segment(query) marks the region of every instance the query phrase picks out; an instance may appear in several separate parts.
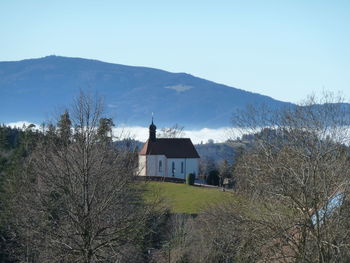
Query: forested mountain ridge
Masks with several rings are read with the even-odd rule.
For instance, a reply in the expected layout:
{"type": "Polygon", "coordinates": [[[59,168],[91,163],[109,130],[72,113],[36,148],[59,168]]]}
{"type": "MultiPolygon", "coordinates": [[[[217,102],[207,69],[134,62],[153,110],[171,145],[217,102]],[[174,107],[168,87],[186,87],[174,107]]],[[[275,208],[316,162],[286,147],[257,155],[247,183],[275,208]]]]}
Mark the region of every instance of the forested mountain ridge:
{"type": "Polygon", "coordinates": [[[80,90],[98,94],[105,98],[105,112],[118,123],[123,123],[127,125],[148,125],[151,114],[154,112],[158,125],[169,126],[179,122],[187,128],[198,128],[209,127],[214,128],[231,125],[230,121],[233,112],[238,109],[242,109],[249,104],[265,104],[272,108],[277,108],[291,104],[275,100],[266,96],[249,92],[203,79],[184,73],[174,73],[152,68],[127,66],[86,59],[55,56],[49,56],[43,58],[9,62],[0,62],[0,123],[5,123],[25,120],[31,122],[41,123],[54,115],[53,109],[57,108],[61,113],[63,105],[69,105],[80,90]]]}

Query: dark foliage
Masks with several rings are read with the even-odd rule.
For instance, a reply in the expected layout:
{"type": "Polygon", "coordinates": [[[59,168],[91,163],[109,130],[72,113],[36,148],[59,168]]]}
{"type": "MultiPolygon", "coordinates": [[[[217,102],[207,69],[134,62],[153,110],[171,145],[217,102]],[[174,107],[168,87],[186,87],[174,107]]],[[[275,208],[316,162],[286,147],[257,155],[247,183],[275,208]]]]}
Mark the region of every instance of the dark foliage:
{"type": "Polygon", "coordinates": [[[220,181],[219,175],[219,171],[217,170],[213,170],[211,171],[210,171],[208,176],[207,179],[207,184],[212,185],[218,186],[220,181]]]}
{"type": "Polygon", "coordinates": [[[189,185],[194,185],[195,179],[195,174],[193,173],[191,173],[187,175],[186,178],[186,184],[189,185]]]}
{"type": "Polygon", "coordinates": [[[21,168],[22,167],[24,158],[32,151],[38,139],[41,135],[36,131],[32,130],[33,126],[23,127],[23,129],[13,128],[2,125],[0,128],[0,262],[16,262],[10,257],[9,252],[18,245],[13,239],[12,227],[9,223],[9,211],[11,208],[8,204],[12,197],[8,192],[9,182],[16,180],[16,176],[21,168]]]}

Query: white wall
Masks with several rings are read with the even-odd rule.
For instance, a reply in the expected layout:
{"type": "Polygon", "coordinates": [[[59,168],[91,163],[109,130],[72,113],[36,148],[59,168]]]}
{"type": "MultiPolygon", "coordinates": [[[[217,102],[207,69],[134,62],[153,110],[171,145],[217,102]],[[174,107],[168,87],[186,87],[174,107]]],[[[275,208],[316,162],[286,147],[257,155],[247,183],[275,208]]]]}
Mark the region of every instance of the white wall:
{"type": "Polygon", "coordinates": [[[138,176],[160,176],[173,177],[173,173],[176,178],[186,179],[186,175],[190,173],[195,173],[196,177],[198,175],[198,171],[199,159],[179,158],[172,158],[168,159],[163,155],[139,155],[139,167],[138,176]],[[160,160],[162,162],[161,169],[159,168],[159,164],[160,160]],[[173,162],[175,166],[174,173],[172,167],[173,162]],[[180,167],[183,166],[183,169],[180,167]]]}
{"type": "Polygon", "coordinates": [[[195,158],[192,159],[186,159],[187,164],[186,167],[186,175],[190,173],[194,173],[196,177],[196,179],[199,173],[199,159],[195,158]]]}
{"type": "Polygon", "coordinates": [[[198,174],[198,159],[186,158],[171,158],[167,160],[168,165],[168,176],[173,178],[173,174],[176,178],[186,179],[186,175],[190,173],[195,173],[196,177],[198,174]],[[175,170],[173,173],[173,162],[175,165],[175,170]],[[182,163],[183,165],[183,169],[181,169],[182,163]]]}
{"type": "Polygon", "coordinates": [[[163,155],[139,155],[139,168],[138,168],[140,177],[141,176],[167,176],[166,171],[167,173],[167,166],[166,157],[163,155]],[[159,169],[159,164],[160,160],[162,162],[161,169],[159,169]]]}
{"type": "Polygon", "coordinates": [[[151,176],[167,176],[167,166],[166,157],[163,155],[152,155],[148,156],[148,163],[150,163],[150,169],[148,169],[148,175],[151,176]],[[159,167],[160,165],[160,161],[161,163],[161,167],[159,167]]]}
{"type": "Polygon", "coordinates": [[[141,176],[146,176],[146,156],[144,155],[139,155],[138,158],[138,174],[136,175],[141,176]]]}

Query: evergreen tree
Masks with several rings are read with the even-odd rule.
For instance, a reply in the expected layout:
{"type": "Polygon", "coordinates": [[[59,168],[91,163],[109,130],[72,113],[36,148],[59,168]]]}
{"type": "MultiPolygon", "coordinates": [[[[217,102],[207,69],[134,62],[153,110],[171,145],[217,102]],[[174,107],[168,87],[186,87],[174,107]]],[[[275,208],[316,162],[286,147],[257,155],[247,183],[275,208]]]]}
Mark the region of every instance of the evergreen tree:
{"type": "Polygon", "coordinates": [[[60,119],[57,125],[58,129],[58,135],[62,141],[66,144],[70,141],[71,136],[72,132],[71,127],[72,124],[70,119],[69,114],[67,110],[65,110],[65,111],[60,117],[60,119]]]}
{"type": "Polygon", "coordinates": [[[98,137],[101,142],[111,142],[112,140],[112,127],[114,127],[114,124],[112,119],[110,118],[101,118],[99,121],[99,125],[98,129],[97,134],[98,137]]]}

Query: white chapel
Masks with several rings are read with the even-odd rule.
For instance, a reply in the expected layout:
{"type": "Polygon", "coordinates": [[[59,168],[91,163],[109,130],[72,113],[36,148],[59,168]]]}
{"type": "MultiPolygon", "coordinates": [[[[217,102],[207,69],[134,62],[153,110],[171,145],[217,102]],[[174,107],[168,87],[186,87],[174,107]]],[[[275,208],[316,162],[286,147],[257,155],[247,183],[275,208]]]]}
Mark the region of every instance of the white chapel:
{"type": "Polygon", "coordinates": [[[199,166],[199,156],[194,146],[189,138],[156,138],[156,127],[153,123],[153,118],[149,129],[149,138],[139,153],[139,176],[146,176],[169,177],[182,179],[186,179],[186,175],[193,172],[197,177],[199,166]]]}

